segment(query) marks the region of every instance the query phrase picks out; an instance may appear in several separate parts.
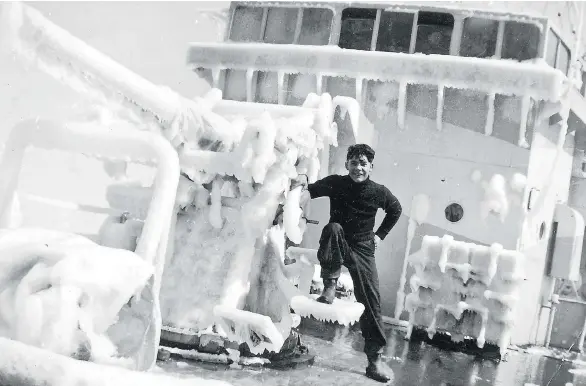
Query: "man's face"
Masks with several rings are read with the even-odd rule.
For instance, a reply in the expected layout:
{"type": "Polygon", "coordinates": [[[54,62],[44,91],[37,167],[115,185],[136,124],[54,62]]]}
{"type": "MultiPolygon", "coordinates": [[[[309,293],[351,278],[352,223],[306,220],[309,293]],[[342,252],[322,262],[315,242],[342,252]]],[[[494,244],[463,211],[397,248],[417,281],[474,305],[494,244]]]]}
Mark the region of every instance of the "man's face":
{"type": "Polygon", "coordinates": [[[373,167],[373,163],[369,162],[366,156],[362,155],[359,157],[353,157],[347,160],[345,164],[351,178],[355,182],[363,182],[368,179],[373,167]]]}

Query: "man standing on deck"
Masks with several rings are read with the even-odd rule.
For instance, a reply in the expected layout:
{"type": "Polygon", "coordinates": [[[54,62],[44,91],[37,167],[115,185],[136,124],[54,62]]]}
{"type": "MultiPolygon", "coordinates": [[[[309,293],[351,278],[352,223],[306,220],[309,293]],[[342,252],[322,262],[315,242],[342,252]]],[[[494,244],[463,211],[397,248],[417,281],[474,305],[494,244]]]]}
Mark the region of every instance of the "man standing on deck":
{"type": "Polygon", "coordinates": [[[347,267],[353,280],[355,297],[366,308],[360,319],[360,325],[365,342],[364,350],[368,359],[366,376],[380,382],[388,382],[390,377],[382,367],[381,355],[386,343],[381,317],[378,273],[375,262],[375,250],[399,219],[402,209],[396,197],[384,186],[370,180],[370,175],[373,168],[374,150],[366,144],[358,144],[349,147],[345,165],[348,172],[346,176],[334,175],[326,177],[311,184],[307,184],[307,177],[294,180],[292,188],[301,185],[306,185],[311,198],[330,197],[330,219],[321,234],[317,256],[321,266],[321,274],[324,284],[323,294],[316,301],[332,305],[335,296],[336,285],[343,265],[347,267]],[[379,207],[385,211],[386,215],[379,228],[374,233],[375,217],[379,207]]]}

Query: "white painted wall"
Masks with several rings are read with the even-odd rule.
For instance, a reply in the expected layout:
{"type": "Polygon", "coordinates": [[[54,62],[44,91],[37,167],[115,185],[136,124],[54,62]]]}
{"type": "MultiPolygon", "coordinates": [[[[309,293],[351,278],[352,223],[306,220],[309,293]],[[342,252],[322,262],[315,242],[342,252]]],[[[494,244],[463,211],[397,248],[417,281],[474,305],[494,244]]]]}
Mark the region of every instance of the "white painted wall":
{"type": "MultiPolygon", "coordinates": [[[[514,193],[507,185],[508,200],[511,208],[503,222],[498,216],[490,214],[486,219],[481,216],[480,203],[486,198],[482,182],[488,182],[494,174],[502,174],[508,184],[515,173],[526,174],[529,158],[529,151],[493,136],[489,136],[444,122],[441,132],[437,130],[435,120],[407,113],[405,130],[398,129],[396,109],[380,121],[371,111],[375,106],[366,103],[366,116],[373,118],[374,135],[368,132],[376,151],[372,179],[387,186],[399,200],[403,208],[403,215],[376,253],[379,272],[383,314],[393,317],[407,242],[407,229],[413,197],[420,194],[426,194],[430,200],[430,211],[425,223],[416,230],[410,253],[418,251],[424,234],[443,235],[447,233],[454,235],[455,239],[485,244],[500,243],[507,249],[515,249],[520,235],[520,224],[523,218],[523,195],[514,193]],[[455,201],[464,207],[464,217],[458,223],[451,223],[445,217],[445,206],[455,201]],[[472,181],[472,173],[480,171],[481,181],[472,181]]],[[[327,223],[330,207],[326,198],[313,201],[311,218],[319,219],[320,225],[311,227],[305,236],[304,244],[317,249],[321,228],[327,223]]],[[[344,148],[333,149],[330,170],[342,173],[348,139],[344,139],[344,148]]],[[[349,127],[339,120],[340,137],[345,138],[349,127]]],[[[377,217],[377,227],[384,215],[381,211],[377,217]]],[[[469,115],[477,114],[470,110],[469,115]]]]}
{"type": "Polygon", "coordinates": [[[517,344],[532,342],[543,344],[545,337],[545,328],[549,311],[545,308],[539,319],[540,304],[547,302],[552,279],[545,275],[548,242],[550,237],[552,220],[556,203],[567,201],[570,182],[570,177],[574,151],[574,137],[571,133],[565,136],[564,146],[558,149],[557,143],[561,125],[550,126],[545,123],[537,128],[532,145],[532,149],[527,177],[528,189],[534,188],[539,189],[539,198],[532,203],[532,208],[528,211],[522,224],[523,228],[521,236],[520,249],[526,256],[526,279],[521,290],[521,297],[515,318],[516,324],[512,333],[512,343],[517,344]],[[540,237],[540,228],[542,224],[546,225],[542,237],[540,237]],[[525,321],[531,321],[530,325],[525,321]]]}

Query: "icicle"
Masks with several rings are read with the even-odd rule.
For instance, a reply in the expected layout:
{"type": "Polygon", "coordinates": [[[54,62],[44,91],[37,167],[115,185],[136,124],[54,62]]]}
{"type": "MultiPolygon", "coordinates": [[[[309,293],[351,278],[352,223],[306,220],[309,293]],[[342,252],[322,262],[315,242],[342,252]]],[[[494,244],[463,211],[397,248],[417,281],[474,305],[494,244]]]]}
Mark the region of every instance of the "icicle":
{"type": "Polygon", "coordinates": [[[219,87],[219,81],[222,70],[221,68],[214,68],[210,71],[212,72],[213,88],[218,89],[219,87]]]}
{"type": "Polygon", "coordinates": [[[395,306],[395,318],[399,319],[404,307],[403,304],[405,296],[404,289],[406,281],[407,265],[412,242],[417,226],[426,220],[429,210],[429,197],[424,194],[415,195],[412,200],[407,232],[407,241],[399,287],[397,294],[397,300],[395,306]]]}
{"type": "Polygon", "coordinates": [[[406,335],[405,336],[405,340],[409,340],[411,337],[413,329],[414,323],[414,319],[415,315],[414,312],[409,314],[409,323],[407,327],[406,335]]]}
{"type": "Polygon", "coordinates": [[[406,104],[407,82],[402,81],[400,83],[398,103],[398,125],[400,129],[404,129],[405,127],[406,104]]]}
{"type": "Polygon", "coordinates": [[[357,77],[355,81],[356,95],[356,99],[360,107],[362,105],[363,97],[363,80],[365,80],[361,77],[357,77]]]}
{"type": "Polygon", "coordinates": [[[316,91],[317,95],[321,95],[322,94],[323,86],[323,75],[320,73],[319,72],[316,76],[316,91]]]}
{"type": "Polygon", "coordinates": [[[448,235],[444,235],[441,239],[441,243],[442,247],[441,255],[438,264],[439,268],[442,273],[445,273],[446,265],[448,257],[450,246],[454,239],[453,236],[448,235]]]}
{"type": "Polygon", "coordinates": [[[439,83],[438,88],[438,99],[437,103],[436,120],[436,127],[438,131],[442,131],[443,119],[444,95],[444,85],[439,83]]]}
{"type": "Polygon", "coordinates": [[[285,104],[285,91],[284,86],[285,78],[285,74],[282,70],[277,72],[278,83],[277,87],[278,91],[278,104],[282,105],[285,104]]]}
{"type": "Polygon", "coordinates": [[[209,219],[210,223],[213,227],[217,229],[221,229],[223,224],[223,220],[221,214],[221,189],[224,181],[220,178],[216,178],[212,183],[211,204],[209,212],[209,219]]]}
{"type": "Polygon", "coordinates": [[[350,97],[342,96],[337,96],[333,98],[333,108],[335,112],[336,106],[340,106],[341,110],[340,115],[342,119],[345,119],[346,112],[350,117],[350,119],[355,140],[358,141],[358,134],[360,114],[360,105],[356,99],[350,97]]]}
{"type": "Polygon", "coordinates": [[[464,16],[460,15],[454,15],[454,21],[452,33],[452,38],[450,44],[450,56],[459,56],[459,53],[461,44],[461,40],[463,32],[464,20],[464,16]]]}
{"type": "Polygon", "coordinates": [[[300,206],[300,198],[302,187],[299,186],[288,193],[287,199],[284,207],[283,222],[287,236],[294,244],[300,244],[302,240],[302,232],[299,225],[302,213],[300,206]]]}
{"type": "Polygon", "coordinates": [[[482,348],[483,348],[486,340],[485,341],[486,330],[488,319],[488,311],[485,307],[483,311],[481,314],[482,321],[481,328],[477,337],[476,342],[477,343],[477,347],[482,348]]]}
{"type": "Polygon", "coordinates": [[[495,108],[494,106],[495,102],[495,93],[491,93],[488,95],[487,102],[487,109],[488,109],[485,126],[485,135],[487,136],[491,136],[493,131],[494,120],[495,108]]]}
{"type": "Polygon", "coordinates": [[[505,20],[500,20],[499,23],[497,33],[496,41],[497,43],[495,49],[495,53],[494,57],[498,59],[500,59],[502,55],[502,50],[504,39],[505,20]]]}
{"type": "Polygon", "coordinates": [[[315,299],[319,295],[310,295],[310,298],[303,296],[296,296],[291,299],[291,308],[299,315],[305,317],[312,317],[319,320],[326,321],[335,321],[342,325],[349,325],[357,322],[364,311],[364,306],[360,303],[352,301],[340,299],[334,299],[333,304],[329,305],[316,302],[315,299]]]}
{"type": "Polygon", "coordinates": [[[439,305],[434,308],[434,312],[432,320],[430,324],[427,329],[427,331],[429,339],[432,339],[436,332],[437,314],[440,308],[440,306],[439,305]]]}
{"type": "Polygon", "coordinates": [[[487,285],[490,285],[495,275],[497,270],[498,260],[499,256],[503,249],[502,245],[497,243],[493,243],[490,248],[490,262],[488,272],[487,285]]]}
{"type": "Polygon", "coordinates": [[[506,353],[510,340],[510,329],[509,325],[505,325],[507,326],[503,328],[503,330],[499,339],[498,345],[500,350],[500,354],[503,358],[506,353]]]}
{"type": "Polygon", "coordinates": [[[246,72],[246,84],[247,102],[252,102],[254,101],[253,94],[253,86],[252,81],[254,74],[254,69],[249,68],[246,72]]]}
{"type": "Polygon", "coordinates": [[[531,96],[524,96],[522,100],[521,116],[521,120],[519,130],[518,146],[525,148],[530,147],[526,139],[527,122],[530,108],[531,106],[531,96]]]}

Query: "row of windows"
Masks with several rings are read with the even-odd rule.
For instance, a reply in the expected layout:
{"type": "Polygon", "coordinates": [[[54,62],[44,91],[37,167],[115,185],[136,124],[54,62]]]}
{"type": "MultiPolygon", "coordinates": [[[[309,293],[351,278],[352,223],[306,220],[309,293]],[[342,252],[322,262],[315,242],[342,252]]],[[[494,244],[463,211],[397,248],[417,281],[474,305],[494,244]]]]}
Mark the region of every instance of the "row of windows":
{"type": "Polygon", "coordinates": [[[237,7],[234,14],[229,38],[233,41],[248,42],[261,42],[277,44],[328,45],[333,15],[332,10],[319,8],[283,8],[237,7]]]}
{"type": "MultiPolygon", "coordinates": [[[[522,121],[522,98],[497,94],[492,103],[488,94],[474,90],[467,90],[445,87],[443,91],[442,122],[481,133],[485,133],[485,128],[490,112],[489,103],[493,105],[494,110],[492,136],[517,145],[520,125],[522,121]]],[[[398,107],[399,85],[394,82],[384,82],[364,79],[362,86],[365,100],[363,105],[365,115],[371,120],[378,120],[391,111],[396,111],[398,107]]],[[[413,115],[435,120],[437,116],[438,104],[438,87],[430,85],[408,84],[406,92],[406,111],[413,115]]],[[[317,92],[317,77],[311,74],[287,74],[284,80],[283,89],[284,93],[282,102],[287,105],[301,106],[308,93],[317,92]]],[[[279,103],[277,72],[258,71],[253,75],[252,94],[252,101],[259,103],[279,103]]],[[[225,70],[224,89],[224,98],[230,100],[247,101],[246,71],[240,70],[225,70]]],[[[356,86],[355,79],[336,77],[322,77],[322,90],[329,93],[334,97],[338,95],[352,96],[356,95],[356,86]]],[[[531,143],[535,109],[530,109],[526,122],[526,142],[531,143]]]]}
{"type": "MultiPolygon", "coordinates": [[[[377,25],[377,9],[368,9],[350,8],[343,10],[339,46],[343,48],[392,52],[412,52],[430,54],[449,55],[454,27],[454,16],[449,13],[428,12],[422,11],[416,13],[382,11],[377,25]]],[[[497,55],[499,21],[473,17],[464,18],[459,52],[459,56],[487,58],[497,55]]],[[[508,59],[525,60],[537,57],[540,37],[540,30],[535,24],[506,21],[504,25],[501,58],[508,59]]]]}
{"type": "Polygon", "coordinates": [[[546,53],[546,60],[547,64],[557,69],[561,70],[564,74],[568,73],[570,62],[570,49],[566,46],[558,35],[549,28],[548,35],[546,53]]]}
{"type": "MultiPolygon", "coordinates": [[[[449,55],[454,27],[454,19],[453,14],[421,11],[417,13],[382,11],[370,8],[348,8],[343,11],[338,45],[343,48],[361,50],[370,50],[407,53],[412,52],[431,54],[449,55]]],[[[269,8],[240,6],[235,9],[229,38],[233,41],[250,42],[262,42],[278,44],[327,45],[330,38],[333,16],[331,9],[317,8],[269,8]]],[[[497,55],[499,21],[468,16],[464,21],[459,50],[459,56],[485,58],[497,55]]],[[[540,39],[540,30],[535,24],[513,21],[505,21],[500,57],[506,59],[526,60],[537,57],[540,39]]]]}

